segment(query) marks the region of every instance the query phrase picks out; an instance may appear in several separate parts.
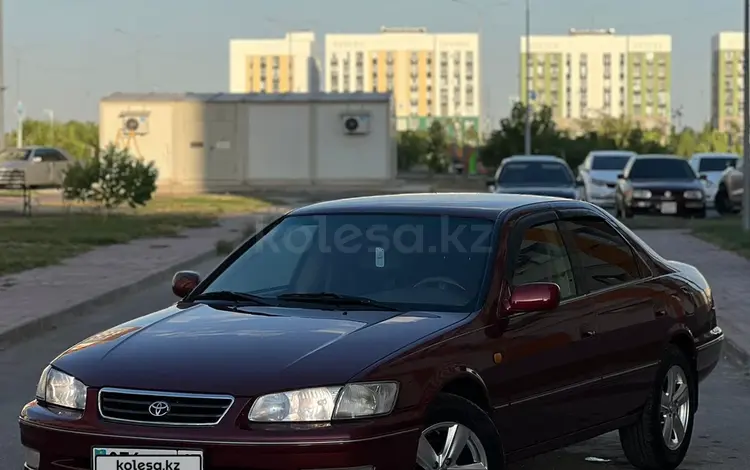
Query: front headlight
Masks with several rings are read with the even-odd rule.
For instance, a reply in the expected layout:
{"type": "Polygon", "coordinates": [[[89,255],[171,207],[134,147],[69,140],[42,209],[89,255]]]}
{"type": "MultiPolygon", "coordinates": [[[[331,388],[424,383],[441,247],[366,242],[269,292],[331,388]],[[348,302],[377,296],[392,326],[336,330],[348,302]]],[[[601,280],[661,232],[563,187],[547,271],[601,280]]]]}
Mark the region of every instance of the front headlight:
{"type": "Polygon", "coordinates": [[[697,190],[687,190],[689,191],[685,191],[683,195],[685,199],[701,200],[705,197],[703,191],[697,190]]]}
{"type": "Polygon", "coordinates": [[[260,396],[252,406],[248,417],[251,422],[325,422],[335,420],[361,418],[388,414],[394,409],[398,392],[398,384],[394,382],[381,382],[377,383],[363,383],[349,384],[345,386],[323,387],[284,392],[260,396]]]}
{"type": "Polygon", "coordinates": [[[649,199],[653,196],[650,190],[636,189],[637,190],[633,190],[632,196],[633,198],[642,199],[649,199]]]}
{"type": "Polygon", "coordinates": [[[37,400],[46,404],[83,411],[85,407],[87,389],[85,385],[75,378],[49,366],[43,371],[37,386],[36,395],[37,400]]]}

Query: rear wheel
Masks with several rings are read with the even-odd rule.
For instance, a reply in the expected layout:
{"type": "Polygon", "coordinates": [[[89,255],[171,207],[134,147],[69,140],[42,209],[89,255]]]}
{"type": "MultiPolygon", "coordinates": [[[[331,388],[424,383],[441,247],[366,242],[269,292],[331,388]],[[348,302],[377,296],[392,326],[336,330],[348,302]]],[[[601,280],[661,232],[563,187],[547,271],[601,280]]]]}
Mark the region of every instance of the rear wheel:
{"type": "Polygon", "coordinates": [[[672,470],[677,468],[683,460],[690,444],[697,401],[697,383],[692,365],[680,348],[670,345],[667,349],[660,365],[652,391],[637,422],[619,430],[621,445],[630,464],[642,470],[672,470]]]}
{"type": "Polygon", "coordinates": [[[450,394],[440,394],[429,408],[424,429],[420,438],[416,458],[416,469],[421,470],[505,470],[505,461],[499,434],[487,413],[473,403],[461,397],[450,394]]]}

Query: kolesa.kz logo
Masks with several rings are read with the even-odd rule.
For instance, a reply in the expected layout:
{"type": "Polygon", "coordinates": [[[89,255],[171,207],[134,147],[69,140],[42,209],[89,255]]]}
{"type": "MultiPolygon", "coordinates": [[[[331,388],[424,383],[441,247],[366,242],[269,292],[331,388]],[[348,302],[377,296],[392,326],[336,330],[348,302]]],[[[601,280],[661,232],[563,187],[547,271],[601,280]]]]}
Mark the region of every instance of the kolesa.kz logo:
{"type": "Polygon", "coordinates": [[[139,462],[135,460],[131,461],[126,461],[118,460],[116,464],[116,470],[180,470],[180,462],[173,462],[169,461],[159,462],[139,462]]]}

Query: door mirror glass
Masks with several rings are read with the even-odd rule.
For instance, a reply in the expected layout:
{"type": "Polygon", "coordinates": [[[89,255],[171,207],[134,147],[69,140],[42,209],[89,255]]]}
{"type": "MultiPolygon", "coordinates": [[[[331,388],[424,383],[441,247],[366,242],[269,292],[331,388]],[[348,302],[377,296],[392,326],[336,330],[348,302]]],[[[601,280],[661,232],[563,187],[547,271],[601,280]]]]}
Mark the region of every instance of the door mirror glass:
{"type": "Polygon", "coordinates": [[[621,174],[618,174],[617,178],[620,179],[625,179],[624,173],[619,173],[621,174]]]}
{"type": "Polygon", "coordinates": [[[705,174],[701,174],[699,177],[700,179],[705,181],[706,179],[707,181],[707,175],[705,174]]]}
{"type": "Polygon", "coordinates": [[[197,272],[191,271],[179,271],[173,276],[172,283],[172,291],[178,298],[183,298],[189,294],[200,282],[200,276],[197,272]]]}
{"type": "Polygon", "coordinates": [[[556,308],[560,302],[560,287],[555,283],[529,283],[515,286],[512,291],[509,303],[509,314],[538,311],[547,311],[556,308]]]}
{"type": "Polygon", "coordinates": [[[35,163],[41,163],[43,160],[41,156],[35,156],[32,158],[32,162],[35,163]]]}

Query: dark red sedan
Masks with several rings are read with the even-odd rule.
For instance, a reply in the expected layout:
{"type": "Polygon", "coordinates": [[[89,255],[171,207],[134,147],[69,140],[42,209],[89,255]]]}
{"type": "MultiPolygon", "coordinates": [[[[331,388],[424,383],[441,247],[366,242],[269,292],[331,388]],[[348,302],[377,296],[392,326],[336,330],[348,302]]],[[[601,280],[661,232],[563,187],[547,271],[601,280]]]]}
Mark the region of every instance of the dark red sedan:
{"type": "Polygon", "coordinates": [[[719,362],[724,333],[717,325],[712,292],[703,276],[692,266],[662,258],[609,214],[585,202],[542,197],[486,194],[432,194],[359,198],[319,203],[288,213],[243,244],[202,282],[191,271],[176,274],[172,288],[181,300],[173,306],[103,332],[62,353],[43,371],[35,397],[20,413],[21,440],[27,451],[26,470],[305,470],[503,469],[507,463],[618,429],[625,454],[640,469],[674,469],[682,461],[690,443],[699,396],[698,385],[719,362]]]}

